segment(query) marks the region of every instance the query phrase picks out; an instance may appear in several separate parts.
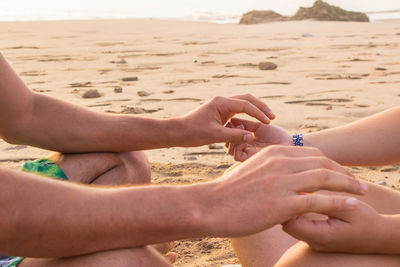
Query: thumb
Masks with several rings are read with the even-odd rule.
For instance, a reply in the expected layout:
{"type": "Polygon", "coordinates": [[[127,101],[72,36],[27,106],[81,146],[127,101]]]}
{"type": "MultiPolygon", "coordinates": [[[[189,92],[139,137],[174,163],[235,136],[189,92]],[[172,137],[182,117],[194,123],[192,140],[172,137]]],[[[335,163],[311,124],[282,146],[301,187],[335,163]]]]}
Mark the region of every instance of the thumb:
{"type": "Polygon", "coordinates": [[[231,128],[223,127],[220,134],[221,141],[229,142],[232,143],[237,144],[245,142],[246,143],[250,142],[254,140],[254,135],[250,132],[243,129],[233,128],[231,128]]]}

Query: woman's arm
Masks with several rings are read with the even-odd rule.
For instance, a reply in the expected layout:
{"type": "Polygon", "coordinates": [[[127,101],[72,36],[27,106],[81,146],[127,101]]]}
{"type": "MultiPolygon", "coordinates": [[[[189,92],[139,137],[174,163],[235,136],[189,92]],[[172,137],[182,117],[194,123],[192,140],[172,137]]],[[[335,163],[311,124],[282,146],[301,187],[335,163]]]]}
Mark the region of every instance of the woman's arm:
{"type": "MultiPolygon", "coordinates": [[[[322,151],[328,157],[344,165],[377,165],[392,164],[400,161],[400,106],[346,125],[334,128],[306,134],[303,136],[304,146],[316,147],[322,151]]],[[[280,128],[272,125],[264,125],[260,123],[234,118],[231,119],[231,127],[243,129],[254,133],[254,141],[230,146],[229,153],[234,156],[237,161],[244,161],[256,153],[264,147],[278,144],[283,145],[292,145],[292,136],[280,128]]]]}
{"type": "Polygon", "coordinates": [[[304,135],[304,145],[317,147],[327,156],[344,165],[377,165],[392,164],[400,161],[400,107],[396,107],[358,121],[339,127],[334,128],[311,133],[304,135]]]}

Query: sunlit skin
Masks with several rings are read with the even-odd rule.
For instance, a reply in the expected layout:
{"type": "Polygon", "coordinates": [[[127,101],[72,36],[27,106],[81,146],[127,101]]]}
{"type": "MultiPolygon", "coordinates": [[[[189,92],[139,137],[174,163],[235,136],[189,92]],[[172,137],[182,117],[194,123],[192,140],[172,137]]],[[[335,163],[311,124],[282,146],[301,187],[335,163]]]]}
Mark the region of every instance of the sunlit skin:
{"type": "MultiPolygon", "coordinates": [[[[278,262],[276,266],[398,266],[400,258],[400,193],[383,187],[368,183],[369,190],[366,195],[358,198],[363,201],[356,209],[350,211],[338,212],[325,211],[321,213],[330,217],[301,216],[296,217],[283,224],[283,230],[294,237],[285,236],[284,232],[275,227],[262,233],[244,238],[233,240],[233,244],[244,266],[268,266],[278,262]],[[296,244],[297,240],[305,241],[296,244]],[[321,252],[337,252],[327,254],[321,252]]],[[[392,164],[400,162],[400,107],[396,107],[345,126],[304,134],[304,147],[315,147],[330,158],[344,165],[370,166],[392,164]]],[[[245,162],[267,147],[278,144],[291,146],[292,136],[279,127],[271,125],[263,125],[257,122],[238,119],[233,118],[229,126],[247,130],[253,132],[255,138],[252,142],[239,144],[227,144],[230,153],[237,160],[245,162]]],[[[327,192],[318,192],[325,195],[327,192]]]]}

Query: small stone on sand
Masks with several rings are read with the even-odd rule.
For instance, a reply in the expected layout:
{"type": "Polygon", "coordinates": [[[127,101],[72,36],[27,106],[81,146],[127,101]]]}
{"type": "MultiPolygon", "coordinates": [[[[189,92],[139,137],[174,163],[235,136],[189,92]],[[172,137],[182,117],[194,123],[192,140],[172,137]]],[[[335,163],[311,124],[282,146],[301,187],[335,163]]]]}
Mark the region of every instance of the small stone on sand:
{"type": "Polygon", "coordinates": [[[261,62],[258,64],[258,68],[261,70],[273,70],[277,68],[277,65],[275,63],[269,62],[261,62]]]}
{"type": "Polygon", "coordinates": [[[143,97],[148,96],[152,94],[152,92],[143,91],[139,91],[137,92],[138,96],[143,97]]]}
{"type": "Polygon", "coordinates": [[[125,77],[121,79],[123,80],[122,81],[128,82],[131,81],[138,81],[138,77],[125,77]]]}
{"type": "Polygon", "coordinates": [[[114,88],[114,92],[117,93],[122,93],[123,90],[121,86],[117,86],[115,87],[114,88]]]}
{"type": "Polygon", "coordinates": [[[93,89],[91,90],[89,90],[85,91],[83,95],[82,94],[82,98],[96,98],[101,97],[101,94],[97,91],[99,90],[93,89]]]}
{"type": "Polygon", "coordinates": [[[223,147],[223,146],[216,144],[209,144],[208,147],[210,149],[222,149],[223,147]]]}
{"type": "Polygon", "coordinates": [[[162,92],[165,94],[171,94],[175,92],[174,90],[166,90],[162,92]]]}
{"type": "Polygon", "coordinates": [[[377,71],[386,71],[387,69],[382,67],[378,67],[374,69],[377,71]]]}

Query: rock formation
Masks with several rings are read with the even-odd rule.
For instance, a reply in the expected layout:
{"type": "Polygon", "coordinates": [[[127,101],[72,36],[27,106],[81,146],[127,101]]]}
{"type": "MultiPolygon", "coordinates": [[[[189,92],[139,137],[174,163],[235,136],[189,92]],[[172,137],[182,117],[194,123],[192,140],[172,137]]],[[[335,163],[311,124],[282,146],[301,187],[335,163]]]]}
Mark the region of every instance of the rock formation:
{"type": "Polygon", "coordinates": [[[243,15],[239,23],[242,24],[256,24],[270,22],[279,21],[283,21],[288,20],[288,17],[283,16],[275,12],[270,10],[266,11],[260,11],[255,10],[248,12],[243,15]]]}
{"type": "Polygon", "coordinates": [[[311,8],[307,8],[301,7],[299,9],[293,17],[290,18],[293,20],[302,20],[313,19],[323,21],[350,21],[369,22],[369,18],[365,13],[357,12],[347,11],[339,7],[333,6],[326,3],[321,0],[317,0],[311,8]]]}
{"type": "Polygon", "coordinates": [[[273,11],[259,11],[255,10],[244,14],[240,20],[240,24],[254,24],[270,22],[278,21],[299,20],[308,20],[331,21],[348,21],[369,22],[369,18],[365,13],[357,12],[347,11],[339,7],[333,6],[321,0],[317,0],[312,7],[308,8],[300,7],[294,16],[290,17],[283,16],[273,11]]]}

